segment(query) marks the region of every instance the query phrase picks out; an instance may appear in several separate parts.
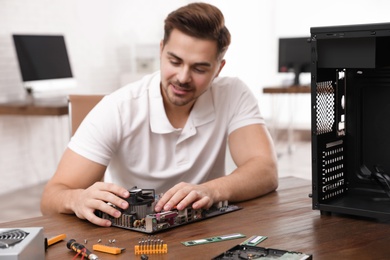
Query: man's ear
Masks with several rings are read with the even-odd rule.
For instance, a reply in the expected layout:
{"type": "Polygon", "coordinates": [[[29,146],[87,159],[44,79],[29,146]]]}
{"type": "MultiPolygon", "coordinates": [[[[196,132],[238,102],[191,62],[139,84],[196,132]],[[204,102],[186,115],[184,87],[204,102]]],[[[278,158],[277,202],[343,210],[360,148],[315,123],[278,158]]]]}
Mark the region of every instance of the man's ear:
{"type": "Polygon", "coordinates": [[[161,57],[164,46],[164,43],[162,39],[160,42],[160,57],[161,57]]]}
{"type": "Polygon", "coordinates": [[[222,59],[220,64],[219,67],[218,71],[215,77],[218,77],[222,69],[225,65],[226,64],[226,60],[224,59],[222,59]]]}

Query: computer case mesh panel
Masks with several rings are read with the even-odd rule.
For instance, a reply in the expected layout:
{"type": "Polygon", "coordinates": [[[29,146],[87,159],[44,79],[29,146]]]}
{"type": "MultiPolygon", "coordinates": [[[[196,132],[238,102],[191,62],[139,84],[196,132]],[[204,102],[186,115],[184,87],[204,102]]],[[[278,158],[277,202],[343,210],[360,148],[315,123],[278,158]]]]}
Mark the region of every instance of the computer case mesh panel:
{"type": "Polygon", "coordinates": [[[328,81],[316,82],[315,87],[315,125],[314,132],[316,136],[317,145],[315,152],[317,156],[316,160],[318,160],[316,172],[316,188],[318,192],[317,200],[322,202],[336,198],[343,194],[345,190],[344,157],[344,144],[343,139],[336,135],[336,88],[337,84],[331,80],[328,81]]]}
{"type": "Polygon", "coordinates": [[[315,131],[317,135],[323,134],[327,133],[332,132],[335,120],[335,107],[334,109],[335,101],[335,93],[334,89],[332,85],[332,81],[326,81],[324,82],[320,82],[316,83],[316,127],[315,131]]]}

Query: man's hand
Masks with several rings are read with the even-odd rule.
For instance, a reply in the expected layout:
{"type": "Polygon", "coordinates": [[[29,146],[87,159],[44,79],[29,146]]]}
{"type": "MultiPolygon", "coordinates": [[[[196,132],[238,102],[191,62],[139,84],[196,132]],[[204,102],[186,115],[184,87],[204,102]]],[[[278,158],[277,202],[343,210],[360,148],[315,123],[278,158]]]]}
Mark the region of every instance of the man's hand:
{"type": "Polygon", "coordinates": [[[207,209],[211,207],[215,203],[216,203],[215,199],[216,197],[215,192],[204,185],[195,185],[187,183],[182,182],[169,189],[162,197],[158,202],[155,207],[155,211],[159,212],[162,210],[166,211],[170,210],[176,206],[177,210],[182,210],[189,206],[192,202],[192,208],[195,209],[205,208],[207,209]]]}
{"type": "Polygon", "coordinates": [[[128,198],[130,194],[127,190],[117,185],[111,183],[97,182],[86,189],[80,190],[79,189],[75,195],[74,200],[71,206],[72,209],[78,218],[86,219],[92,223],[101,226],[110,226],[111,222],[108,220],[102,219],[98,217],[94,214],[95,210],[99,210],[108,214],[116,218],[120,217],[121,213],[119,210],[109,205],[108,203],[114,205],[118,208],[127,209],[129,206],[128,202],[122,198],[128,198]]]}

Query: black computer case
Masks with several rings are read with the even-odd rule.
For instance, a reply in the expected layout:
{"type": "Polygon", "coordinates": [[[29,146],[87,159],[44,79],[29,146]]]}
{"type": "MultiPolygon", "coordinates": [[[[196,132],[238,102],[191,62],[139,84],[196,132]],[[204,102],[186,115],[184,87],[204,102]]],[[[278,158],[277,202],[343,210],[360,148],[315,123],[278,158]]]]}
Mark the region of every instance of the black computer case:
{"type": "Polygon", "coordinates": [[[384,220],[390,220],[390,23],[321,27],[311,28],[311,51],[312,67],[311,71],[312,155],[312,208],[323,213],[339,213],[384,220]]]}

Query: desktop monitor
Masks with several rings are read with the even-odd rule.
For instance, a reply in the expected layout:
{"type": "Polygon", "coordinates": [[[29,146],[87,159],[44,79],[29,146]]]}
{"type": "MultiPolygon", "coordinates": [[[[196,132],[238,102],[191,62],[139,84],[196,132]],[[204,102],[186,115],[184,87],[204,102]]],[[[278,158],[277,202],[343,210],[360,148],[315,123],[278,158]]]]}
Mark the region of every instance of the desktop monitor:
{"type": "Polygon", "coordinates": [[[13,40],[18,60],[24,87],[25,87],[28,93],[55,93],[67,89],[72,88],[76,86],[76,81],[73,76],[66,46],[64,36],[60,35],[18,35],[13,35],[13,40]]]}
{"type": "Polygon", "coordinates": [[[293,85],[300,85],[299,78],[300,74],[304,72],[311,72],[311,46],[308,42],[309,37],[293,37],[291,38],[279,38],[278,59],[278,72],[283,73],[294,73],[294,80],[293,85]]]}

